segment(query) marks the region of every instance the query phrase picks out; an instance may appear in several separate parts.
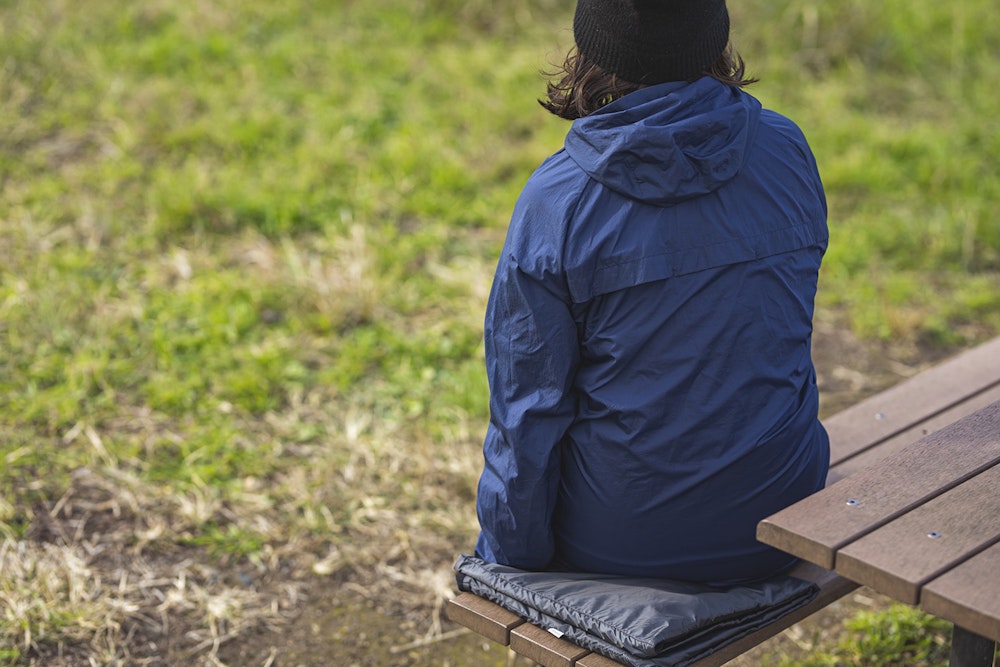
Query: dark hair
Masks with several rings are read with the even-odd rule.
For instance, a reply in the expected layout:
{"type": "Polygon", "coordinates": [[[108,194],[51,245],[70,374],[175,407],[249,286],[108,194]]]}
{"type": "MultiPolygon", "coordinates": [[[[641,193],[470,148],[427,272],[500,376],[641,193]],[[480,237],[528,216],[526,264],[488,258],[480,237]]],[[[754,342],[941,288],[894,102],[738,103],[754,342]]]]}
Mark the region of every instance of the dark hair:
{"type": "MultiPolygon", "coordinates": [[[[538,101],[543,107],[555,115],[568,120],[573,120],[586,116],[607,104],[626,95],[649,85],[626,81],[614,74],[606,71],[588,59],[575,48],[569,52],[559,71],[543,73],[552,79],[547,84],[546,98],[538,101]]],[[[741,87],[756,83],[758,79],[746,76],[744,60],[730,43],[716,61],[696,78],[710,76],[728,85],[741,87]]]]}

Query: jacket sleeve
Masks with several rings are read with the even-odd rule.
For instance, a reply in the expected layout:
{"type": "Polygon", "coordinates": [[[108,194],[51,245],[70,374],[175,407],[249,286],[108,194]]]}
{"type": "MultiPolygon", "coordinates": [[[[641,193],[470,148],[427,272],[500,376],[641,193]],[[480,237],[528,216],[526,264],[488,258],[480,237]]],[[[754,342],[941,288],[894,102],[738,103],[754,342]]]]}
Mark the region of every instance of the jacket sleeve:
{"type": "Polygon", "coordinates": [[[576,413],[572,387],[579,359],[577,331],[566,295],[555,275],[544,271],[524,271],[515,258],[505,254],[499,264],[488,303],[485,324],[485,352],[490,391],[490,421],[484,444],[485,467],[478,487],[477,506],[481,530],[475,553],[485,560],[527,569],[543,569],[553,557],[552,519],[558,492],[560,468],[560,444],[576,413]]]}

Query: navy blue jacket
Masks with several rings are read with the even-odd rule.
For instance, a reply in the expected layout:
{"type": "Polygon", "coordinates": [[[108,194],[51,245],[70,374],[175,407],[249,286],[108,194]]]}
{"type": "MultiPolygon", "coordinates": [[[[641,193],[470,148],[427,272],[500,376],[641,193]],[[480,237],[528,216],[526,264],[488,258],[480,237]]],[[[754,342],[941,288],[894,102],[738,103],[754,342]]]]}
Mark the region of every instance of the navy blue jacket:
{"type": "Polygon", "coordinates": [[[800,130],[789,119],[765,109],[748,93],[706,77],[692,83],[666,83],[636,91],[573,123],[563,149],[544,162],[531,177],[517,202],[493,283],[484,325],[491,412],[477,502],[481,531],[475,553],[485,560],[527,569],[558,567],[596,572],[719,582],[761,577],[787,567],[792,559],[754,540],[758,520],[822,487],[829,464],[828,438],[817,417],[818,397],[810,346],[817,274],[828,239],[825,197],[814,158],[800,130]]]}

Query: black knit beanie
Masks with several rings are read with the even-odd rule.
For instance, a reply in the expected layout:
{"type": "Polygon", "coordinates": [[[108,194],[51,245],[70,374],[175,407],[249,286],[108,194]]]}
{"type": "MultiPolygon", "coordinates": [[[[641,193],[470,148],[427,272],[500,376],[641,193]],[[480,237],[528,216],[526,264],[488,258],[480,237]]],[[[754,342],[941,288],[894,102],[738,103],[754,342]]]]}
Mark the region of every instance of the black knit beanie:
{"type": "Polygon", "coordinates": [[[578,49],[585,57],[605,70],[633,83],[648,84],[692,79],[715,62],[725,49],[729,39],[729,17],[725,0],[578,0],[574,20],[574,35],[578,49]]]}

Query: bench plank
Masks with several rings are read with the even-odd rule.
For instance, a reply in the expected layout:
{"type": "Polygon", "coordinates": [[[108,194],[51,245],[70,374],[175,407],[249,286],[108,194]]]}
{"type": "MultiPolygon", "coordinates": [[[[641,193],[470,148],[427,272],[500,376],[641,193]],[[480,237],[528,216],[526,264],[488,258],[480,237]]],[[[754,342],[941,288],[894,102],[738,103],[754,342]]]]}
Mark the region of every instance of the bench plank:
{"type": "Polygon", "coordinates": [[[591,653],[576,661],[576,667],[622,667],[622,664],[596,653],[591,653]]]}
{"type": "Polygon", "coordinates": [[[449,601],[446,607],[446,614],[449,619],[474,631],[495,642],[506,646],[510,644],[510,634],[512,629],[524,623],[524,619],[492,602],[468,592],[464,592],[449,601]]]}
{"type": "Polygon", "coordinates": [[[924,586],[921,596],[920,607],[930,614],[954,618],[959,625],[973,632],[1000,642],[1000,611],[1000,544],[996,544],[959,566],[924,586]]]}
{"type": "Polygon", "coordinates": [[[563,639],[558,638],[546,631],[530,623],[525,623],[511,630],[511,640],[510,647],[517,653],[546,667],[574,667],[579,659],[587,655],[590,651],[563,639]]]}
{"type": "Polygon", "coordinates": [[[886,459],[894,472],[889,475],[863,470],[762,521],[758,526],[757,534],[759,541],[833,569],[835,551],[875,528],[885,524],[940,493],[949,481],[953,486],[978,474],[1000,461],[1000,401],[912,444],[907,452],[900,452],[886,459]],[[967,443],[960,456],[949,455],[938,445],[947,440],[967,443]],[[815,522],[814,518],[819,510],[828,515],[830,509],[836,512],[837,521],[815,522]]]}
{"type": "MultiPolygon", "coordinates": [[[[990,545],[1000,533],[1000,494],[992,492],[1000,487],[1000,465],[996,465],[885,525],[881,529],[847,545],[837,553],[836,572],[870,586],[905,603],[918,604],[921,585],[962,560],[968,552],[984,549],[990,545]],[[969,512],[969,506],[977,506],[977,512],[969,512]],[[976,504],[976,498],[987,498],[976,504]]],[[[1000,432],[996,430],[994,440],[1000,443],[1000,432]]]]}
{"type": "Polygon", "coordinates": [[[921,423],[1000,384],[1000,336],[986,343],[961,353],[890,388],[823,420],[831,438],[832,465],[836,466],[906,430],[919,427],[921,423]]]}

